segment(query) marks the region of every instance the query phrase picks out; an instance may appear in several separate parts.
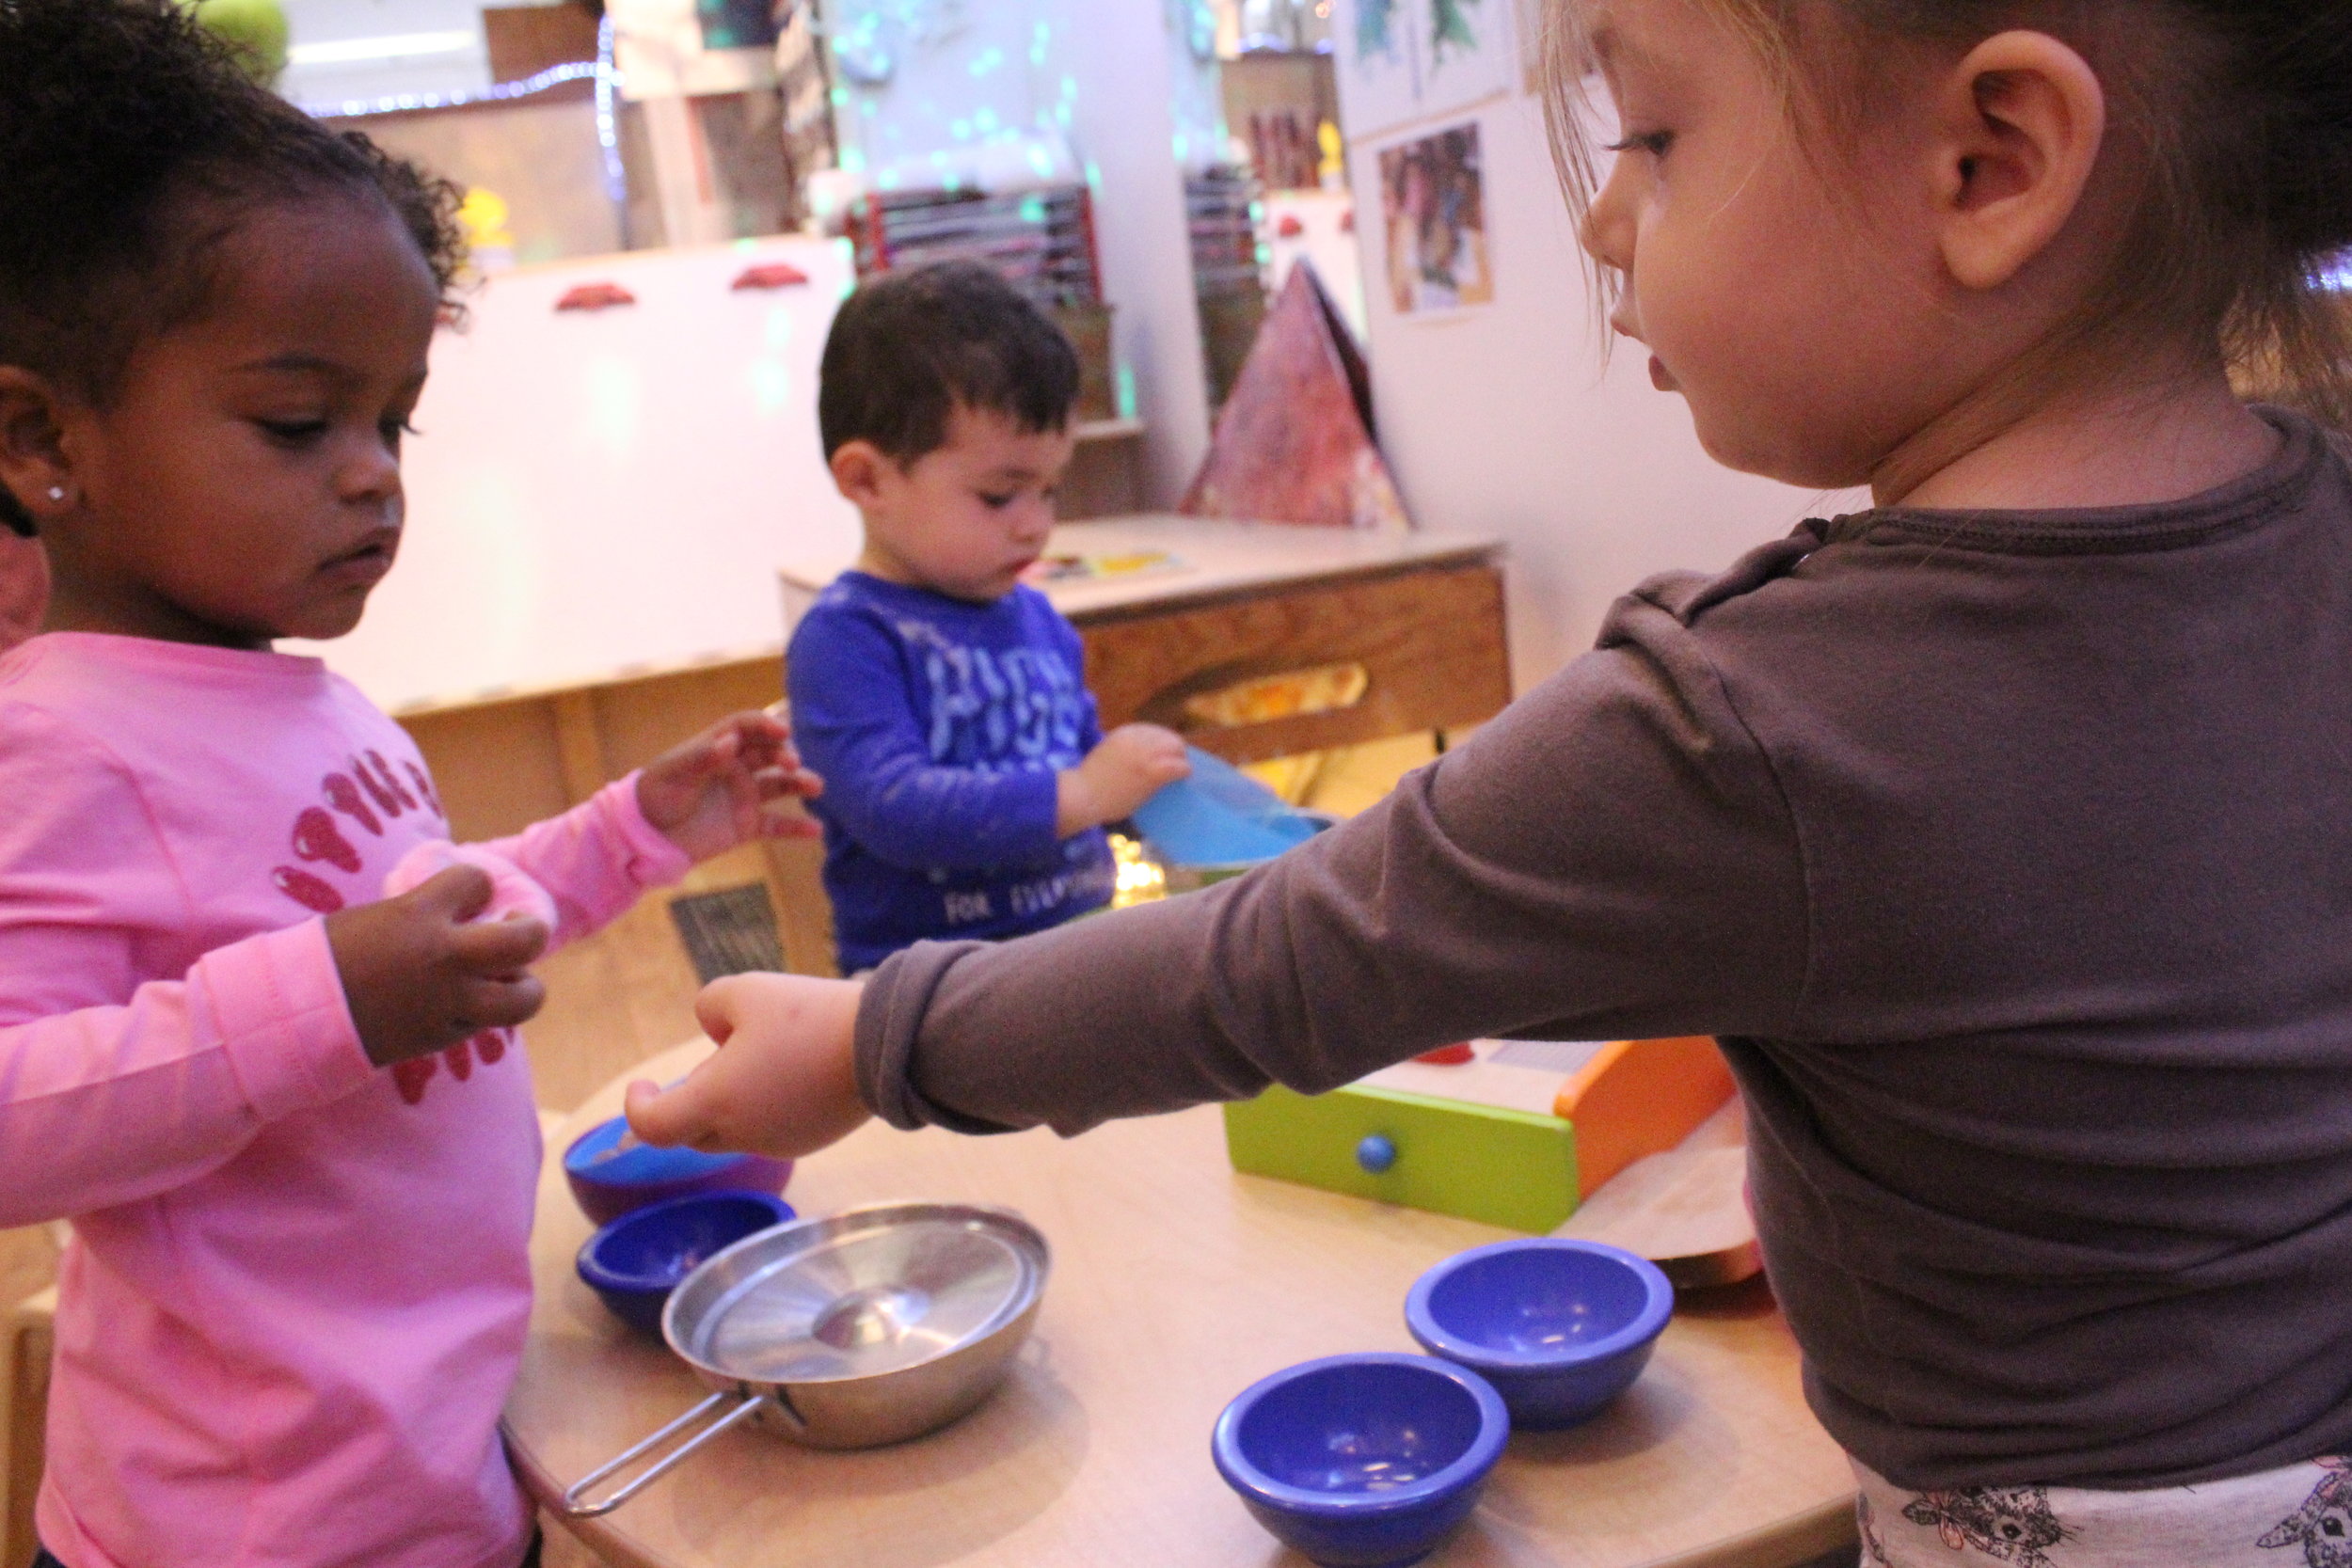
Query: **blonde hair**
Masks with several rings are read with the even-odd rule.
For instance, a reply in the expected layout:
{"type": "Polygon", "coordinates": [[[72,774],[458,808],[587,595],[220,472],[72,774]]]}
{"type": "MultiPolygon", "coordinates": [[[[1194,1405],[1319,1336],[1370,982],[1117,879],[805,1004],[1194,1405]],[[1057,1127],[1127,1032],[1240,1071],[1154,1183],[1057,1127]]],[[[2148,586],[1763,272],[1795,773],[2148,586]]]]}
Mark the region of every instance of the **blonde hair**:
{"type": "MultiPolygon", "coordinates": [[[[1872,55],[1891,44],[1963,51],[2012,26],[2044,30],[2080,51],[2110,91],[2113,134],[2138,149],[2141,184],[2129,228],[2104,279],[2059,341],[2045,345],[2044,362],[2169,337],[2214,341],[2243,392],[2294,404],[2338,428],[2352,428],[2352,297],[2332,287],[2331,274],[2352,248],[2352,7],[2342,0],[1698,0],[1748,46],[1781,90],[1818,163],[1829,166],[1840,142],[1851,144],[1873,105],[1872,55]]],[[[1581,223],[1598,182],[1586,100],[1592,67],[1580,0],[1547,0],[1541,71],[1550,144],[1570,204],[1581,223]]]]}

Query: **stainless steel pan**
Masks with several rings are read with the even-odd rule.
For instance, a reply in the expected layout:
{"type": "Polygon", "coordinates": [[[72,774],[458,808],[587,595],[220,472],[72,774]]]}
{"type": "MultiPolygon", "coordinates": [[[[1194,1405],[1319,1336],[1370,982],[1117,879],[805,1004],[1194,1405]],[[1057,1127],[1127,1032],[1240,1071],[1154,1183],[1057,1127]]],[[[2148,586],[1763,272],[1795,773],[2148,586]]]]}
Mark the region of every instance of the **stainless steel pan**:
{"type": "Polygon", "coordinates": [[[1051,1260],[1042,1234],[1009,1211],[948,1204],[895,1204],[797,1222],[749,1237],[705,1260],[678,1285],[663,1310],[663,1337],[714,1392],[693,1409],[571,1486],[562,1501],[567,1518],[607,1514],[722,1433],[748,1421],[811,1447],[851,1449],[905,1440],[943,1427],[976,1407],[1002,1382],[1035,1317],[1051,1260]],[[592,1496],[605,1482],[634,1468],[637,1472],[606,1497],[592,1496]]]}

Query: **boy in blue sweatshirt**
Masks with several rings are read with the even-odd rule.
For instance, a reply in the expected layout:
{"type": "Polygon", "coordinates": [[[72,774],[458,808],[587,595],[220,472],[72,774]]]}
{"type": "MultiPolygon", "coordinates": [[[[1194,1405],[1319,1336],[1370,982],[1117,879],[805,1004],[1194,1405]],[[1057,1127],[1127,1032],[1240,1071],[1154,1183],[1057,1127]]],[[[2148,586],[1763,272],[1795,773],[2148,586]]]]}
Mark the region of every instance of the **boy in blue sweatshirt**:
{"type": "Polygon", "coordinates": [[[1061,331],[989,268],[954,263],[890,276],[852,294],[836,316],[821,360],[820,437],[838,490],[860,510],[865,542],[858,562],[821,594],[791,636],[786,666],[795,739],[806,765],[827,781],[812,808],[826,831],[825,878],[842,972],[855,973],[924,938],[1006,938],[1045,928],[1109,902],[1115,866],[1103,830],[1188,769],[1181,738],[1157,725],[1131,724],[1102,735],[1074,628],[1019,575],[1042,553],[1052,526],[1055,491],[1074,450],[1068,424],[1080,372],[1061,331]]]}

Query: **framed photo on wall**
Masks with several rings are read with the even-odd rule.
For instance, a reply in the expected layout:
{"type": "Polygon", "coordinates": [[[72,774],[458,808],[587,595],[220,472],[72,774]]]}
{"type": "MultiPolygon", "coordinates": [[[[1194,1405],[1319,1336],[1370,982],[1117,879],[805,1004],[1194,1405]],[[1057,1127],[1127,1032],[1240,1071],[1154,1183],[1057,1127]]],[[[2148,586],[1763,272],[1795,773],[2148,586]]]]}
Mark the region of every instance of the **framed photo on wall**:
{"type": "Polygon", "coordinates": [[[1377,152],[1384,261],[1383,282],[1391,308],[1405,318],[1448,314],[1493,303],[1494,282],[1487,230],[1485,184],[1478,123],[1470,120],[1393,143],[1377,152]]]}

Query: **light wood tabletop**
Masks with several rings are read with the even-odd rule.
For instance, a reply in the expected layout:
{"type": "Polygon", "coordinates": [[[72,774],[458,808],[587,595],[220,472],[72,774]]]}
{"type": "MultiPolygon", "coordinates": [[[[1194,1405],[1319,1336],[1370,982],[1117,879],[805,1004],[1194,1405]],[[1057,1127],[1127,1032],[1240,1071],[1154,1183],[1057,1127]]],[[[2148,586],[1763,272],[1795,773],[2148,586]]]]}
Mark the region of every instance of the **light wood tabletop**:
{"type": "MultiPolygon", "coordinates": [[[[1499,538],[1482,535],[1321,528],[1152,514],[1064,524],[1053,530],[1046,555],[1111,556],[1165,552],[1170,559],[1166,568],[1104,578],[1064,578],[1039,585],[1058,610],[1077,622],[1110,611],[1166,607],[1232,594],[1325,579],[1490,559],[1502,550],[1499,538]]],[[[787,634],[818,594],[854,562],[851,550],[788,562],[780,569],[787,634]]]]}
{"type": "MultiPolygon", "coordinates": [[[[607,1518],[574,1526],[593,1551],[622,1568],[1303,1568],[1251,1520],[1211,1466],[1207,1436],[1220,1407],[1251,1381],[1294,1362],[1347,1350],[1412,1350],[1401,1306],[1412,1279],[1441,1258],[1505,1233],[1463,1221],[1235,1174],[1227,1165],[1217,1113],[1204,1108],[1061,1140],[1043,1131],[995,1139],[901,1133],[875,1124],[801,1165],[786,1196],[806,1215],[898,1198],[982,1202],[1019,1209],[1048,1236],[1056,1254],[1037,1329],[1006,1386],[965,1420],[915,1443],[860,1452],[814,1452],[761,1431],[732,1432],[607,1518]]],[[[1760,1283],[1683,1302],[1641,1382],[1613,1408],[1578,1430],[1515,1437],[1470,1525],[1429,1560],[1433,1568],[1787,1568],[1852,1542],[1851,1473],[1801,1401],[1797,1353],[1760,1283]]],[[[532,1245],[537,1301],[506,1428],[518,1468],[541,1501],[692,1405],[706,1391],[659,1342],[626,1330],[573,1275],[574,1255],[591,1229],[566,1192],[558,1163],[565,1142],[618,1108],[620,1082],[593,1098],[550,1143],[532,1245]]],[[[698,1040],[629,1073],[666,1082],[708,1053],[698,1040]]]]}

